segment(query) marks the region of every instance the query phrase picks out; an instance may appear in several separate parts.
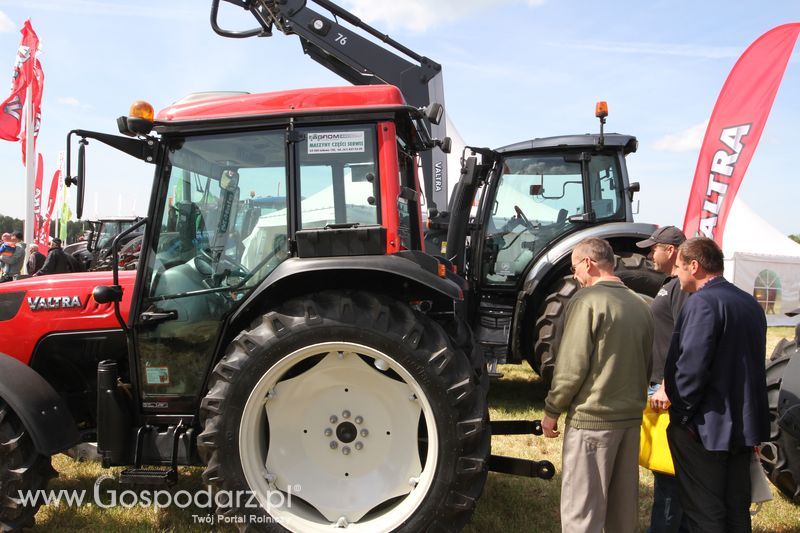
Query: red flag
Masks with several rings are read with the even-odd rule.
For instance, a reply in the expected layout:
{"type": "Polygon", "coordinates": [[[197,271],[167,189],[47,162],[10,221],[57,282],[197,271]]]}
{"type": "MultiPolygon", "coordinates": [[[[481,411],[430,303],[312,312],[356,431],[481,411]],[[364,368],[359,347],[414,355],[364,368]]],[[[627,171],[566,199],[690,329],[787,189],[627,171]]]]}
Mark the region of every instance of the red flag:
{"type": "Polygon", "coordinates": [[[800,30],[800,22],[775,27],[757,39],[741,56],[730,73],[721,91],[710,119],[698,160],[684,222],[684,233],[688,236],[705,236],[713,239],[721,246],[725,223],[732,203],[760,138],[800,30]]]}
{"type": "Polygon", "coordinates": [[[35,238],[38,235],[41,218],[43,169],[43,159],[41,154],[38,154],[38,162],[34,187],[33,203],[34,225],[34,230],[33,234],[35,238]]]}
{"type": "Polygon", "coordinates": [[[28,19],[21,30],[22,38],[16,57],[12,79],[12,86],[10,95],[0,106],[0,139],[18,141],[21,127],[22,110],[28,87],[34,78],[34,60],[39,44],[38,37],[32,28],[28,19]]]}
{"type": "Polygon", "coordinates": [[[59,167],[55,172],[52,178],[47,205],[43,219],[42,225],[38,233],[37,240],[40,248],[47,248],[48,244],[50,225],[56,198],[58,191],[58,187],[61,181],[61,170],[59,167]]]}

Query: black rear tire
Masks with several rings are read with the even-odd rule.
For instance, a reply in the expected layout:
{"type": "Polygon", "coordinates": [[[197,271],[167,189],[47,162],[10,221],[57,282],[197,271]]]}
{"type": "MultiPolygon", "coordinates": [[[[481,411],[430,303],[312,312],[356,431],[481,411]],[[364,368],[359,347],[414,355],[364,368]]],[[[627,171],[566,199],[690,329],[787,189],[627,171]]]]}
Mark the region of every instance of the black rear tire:
{"type": "MultiPolygon", "coordinates": [[[[355,291],[326,291],[287,301],[257,320],[231,343],[226,355],[215,368],[208,393],[200,406],[204,429],[198,440],[198,449],[207,466],[203,476],[206,482],[226,491],[259,490],[249,485],[239,446],[244,434],[247,439],[248,403],[264,379],[274,375],[279,381],[304,374],[303,361],[285,371],[281,370],[290,356],[326,343],[353,343],[373,349],[392,359],[418,384],[432,410],[439,444],[431,483],[409,517],[397,513],[398,522],[388,529],[395,531],[458,531],[467,524],[487,478],[490,439],[485,381],[456,341],[451,340],[439,324],[405,304],[382,295],[355,291]]],[[[247,529],[285,531],[284,527],[268,520],[282,521],[279,512],[269,516],[263,507],[256,509],[232,508],[219,510],[228,515],[259,516],[247,529]]],[[[375,514],[371,512],[354,524],[368,528],[375,514]]],[[[313,415],[298,408],[297,419],[309,419],[313,415]]],[[[394,503],[387,503],[382,512],[393,513],[394,503]]],[[[309,520],[307,512],[299,519],[309,520]]],[[[297,525],[291,530],[303,530],[297,525]]]]}
{"type": "MultiPolygon", "coordinates": [[[[557,354],[564,328],[565,313],[569,301],[580,288],[578,282],[571,276],[565,276],[556,282],[552,291],[545,299],[540,308],[538,318],[533,329],[534,348],[527,358],[530,365],[542,378],[548,388],[551,382],[557,354]]],[[[655,296],[663,283],[664,275],[654,270],[651,264],[642,254],[622,253],[617,256],[615,272],[626,285],[636,292],[651,298],[655,296]]]]}
{"type": "Polygon", "coordinates": [[[16,414],[7,403],[0,399],[0,531],[14,531],[35,526],[35,516],[41,504],[37,498],[37,505],[24,505],[19,496],[19,491],[29,491],[34,492],[45,488],[50,478],[57,474],[51,467],[50,457],[39,454],[35,448],[29,434],[16,414]]]}
{"type": "Polygon", "coordinates": [[[771,427],[770,432],[770,442],[774,445],[774,449],[770,446],[762,446],[761,453],[767,460],[762,460],[762,464],[771,482],[788,498],[795,504],[800,504],[800,442],[781,429],[778,423],[778,398],[782,383],[783,374],[789,362],[793,356],[800,356],[800,351],[794,341],[783,339],[777,345],[766,368],[767,385],[769,402],[771,427]]]}

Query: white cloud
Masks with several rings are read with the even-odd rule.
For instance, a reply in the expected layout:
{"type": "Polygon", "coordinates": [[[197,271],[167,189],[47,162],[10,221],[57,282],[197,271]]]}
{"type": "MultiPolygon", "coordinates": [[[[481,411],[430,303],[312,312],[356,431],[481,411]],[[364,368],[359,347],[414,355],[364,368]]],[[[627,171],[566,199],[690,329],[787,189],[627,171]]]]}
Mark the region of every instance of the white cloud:
{"type": "MultiPolygon", "coordinates": [[[[418,32],[423,32],[429,29],[456,19],[465,17],[477,11],[493,8],[503,3],[519,3],[521,0],[439,0],[435,2],[428,0],[345,0],[344,4],[359,17],[369,24],[379,24],[389,30],[402,29],[418,32]]],[[[529,7],[537,7],[542,5],[548,0],[524,0],[529,7]]]]}
{"type": "Polygon", "coordinates": [[[573,49],[617,53],[647,55],[663,55],[713,59],[737,58],[743,53],[744,49],[736,46],[705,46],[690,44],[653,43],[633,42],[590,41],[582,42],[548,42],[549,46],[566,49],[573,49]]]}
{"type": "Polygon", "coordinates": [[[682,152],[699,150],[701,146],[708,124],[708,120],[677,133],[667,135],[656,141],[653,146],[655,150],[673,152],[682,152]]]}
{"type": "Polygon", "coordinates": [[[0,33],[4,33],[13,31],[16,27],[15,23],[2,11],[0,11],[0,33]]]}
{"type": "Polygon", "coordinates": [[[80,108],[90,108],[91,105],[80,102],[77,98],[73,97],[59,97],[57,100],[59,104],[62,104],[68,106],[80,108]]]}

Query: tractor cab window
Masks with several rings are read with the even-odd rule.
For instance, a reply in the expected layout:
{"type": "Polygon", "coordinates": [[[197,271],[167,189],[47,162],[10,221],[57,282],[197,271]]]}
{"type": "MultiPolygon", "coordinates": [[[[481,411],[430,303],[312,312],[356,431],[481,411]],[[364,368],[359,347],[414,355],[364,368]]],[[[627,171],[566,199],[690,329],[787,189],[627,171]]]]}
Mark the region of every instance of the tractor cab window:
{"type": "Polygon", "coordinates": [[[154,250],[149,256],[146,275],[147,283],[144,312],[159,315],[172,312],[175,318],[147,327],[145,318],[139,332],[141,372],[144,377],[144,395],[192,395],[198,392],[224,316],[250,289],[258,284],[288,256],[286,186],[285,131],[276,131],[188,137],[172,143],[169,154],[167,188],[162,193],[163,205],[154,250]]]}
{"type": "Polygon", "coordinates": [[[101,221],[100,228],[97,234],[96,243],[93,248],[96,249],[106,248],[110,247],[113,238],[123,231],[128,229],[138,221],[134,219],[129,221],[101,221]]]}
{"type": "MultiPolygon", "coordinates": [[[[562,154],[537,154],[509,157],[504,160],[493,202],[487,201],[483,209],[489,210],[483,256],[483,274],[486,282],[492,284],[516,284],[530,262],[555,240],[578,227],[568,218],[586,213],[584,198],[582,165],[577,157],[566,157],[562,154]]],[[[622,210],[621,188],[615,159],[608,155],[593,155],[587,166],[591,207],[598,220],[615,218],[622,210]]]]}
{"type": "Polygon", "coordinates": [[[376,142],[374,126],[332,126],[328,127],[303,129],[304,139],[299,145],[299,162],[300,225],[301,229],[319,228],[336,224],[378,224],[378,184],[376,142]]]}

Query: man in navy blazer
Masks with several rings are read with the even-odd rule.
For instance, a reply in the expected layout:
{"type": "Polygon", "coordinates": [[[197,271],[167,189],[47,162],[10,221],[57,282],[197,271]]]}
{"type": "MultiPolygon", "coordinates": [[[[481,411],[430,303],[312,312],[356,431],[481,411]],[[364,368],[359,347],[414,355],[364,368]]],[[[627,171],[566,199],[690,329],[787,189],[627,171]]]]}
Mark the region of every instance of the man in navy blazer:
{"type": "Polygon", "coordinates": [[[670,401],[670,424],[667,433],[679,487],[679,494],[691,531],[716,532],[751,531],[749,508],[751,495],[749,467],[753,446],[769,439],[769,415],[765,373],[766,321],[764,312],[753,297],[722,278],[723,254],[714,241],[705,237],[686,240],[679,248],[675,270],[684,291],[691,293],[680,314],[674,330],[665,368],[665,386],[670,401]]]}

